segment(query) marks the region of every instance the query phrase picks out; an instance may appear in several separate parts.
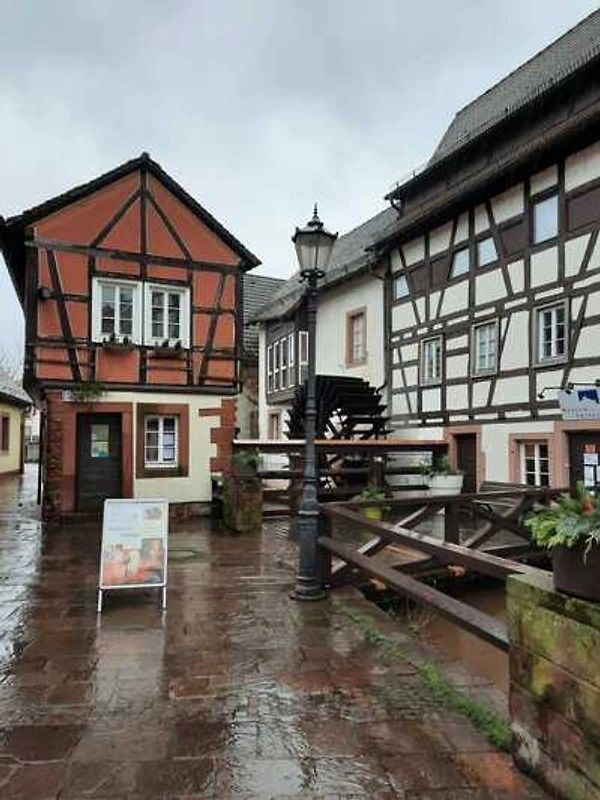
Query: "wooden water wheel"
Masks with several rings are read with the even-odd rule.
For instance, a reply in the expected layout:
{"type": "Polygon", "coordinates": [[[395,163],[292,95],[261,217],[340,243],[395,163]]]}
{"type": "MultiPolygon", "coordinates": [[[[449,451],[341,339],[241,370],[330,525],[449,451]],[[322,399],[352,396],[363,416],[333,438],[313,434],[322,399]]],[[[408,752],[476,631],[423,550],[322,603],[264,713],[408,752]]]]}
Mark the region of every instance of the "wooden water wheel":
{"type": "MultiPolygon", "coordinates": [[[[389,433],[384,413],[386,407],[378,390],[361,378],[324,375],[316,375],[316,393],[315,391],[317,411],[315,430],[317,439],[346,440],[361,440],[383,438],[389,433]]],[[[346,454],[319,454],[320,486],[323,491],[341,489],[358,493],[368,480],[368,476],[363,470],[369,466],[363,454],[350,452],[346,454]],[[357,470],[356,474],[339,470],[357,470]]],[[[292,439],[304,438],[305,385],[301,385],[296,391],[289,414],[286,435],[292,439]]]]}

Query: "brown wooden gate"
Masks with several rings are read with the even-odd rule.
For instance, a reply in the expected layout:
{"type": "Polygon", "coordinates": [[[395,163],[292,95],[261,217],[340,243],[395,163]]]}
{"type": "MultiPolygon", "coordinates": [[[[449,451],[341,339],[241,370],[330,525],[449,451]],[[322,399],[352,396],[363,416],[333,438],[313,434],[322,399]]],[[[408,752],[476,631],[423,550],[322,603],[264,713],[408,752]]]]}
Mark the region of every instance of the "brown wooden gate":
{"type": "Polygon", "coordinates": [[[457,467],[464,472],[463,493],[475,493],[477,490],[477,445],[476,434],[472,433],[466,434],[459,434],[455,436],[456,444],[457,467]]]}
{"type": "Polygon", "coordinates": [[[122,443],[121,416],[117,414],[79,414],[77,420],[77,509],[81,511],[93,511],[100,510],[105,499],[122,497],[122,480],[121,457],[122,443]]]}

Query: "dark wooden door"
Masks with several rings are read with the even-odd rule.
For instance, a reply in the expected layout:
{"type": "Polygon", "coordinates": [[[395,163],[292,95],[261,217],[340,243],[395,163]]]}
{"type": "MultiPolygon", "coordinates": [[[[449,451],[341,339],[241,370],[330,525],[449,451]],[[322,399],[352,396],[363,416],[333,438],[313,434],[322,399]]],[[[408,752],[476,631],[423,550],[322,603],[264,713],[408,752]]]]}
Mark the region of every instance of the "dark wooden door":
{"type": "Polygon", "coordinates": [[[461,434],[456,436],[457,467],[464,472],[463,492],[468,493],[473,493],[477,491],[477,449],[476,434],[461,434]]]}
{"type": "Polygon", "coordinates": [[[121,436],[121,416],[117,414],[79,414],[77,420],[77,509],[83,511],[100,510],[103,506],[103,501],[108,498],[117,498],[122,496],[121,454],[122,445],[121,436]]]}
{"type": "Polygon", "coordinates": [[[569,434],[569,480],[572,488],[580,481],[591,487],[600,485],[600,433],[596,431],[576,432],[569,434]]]}

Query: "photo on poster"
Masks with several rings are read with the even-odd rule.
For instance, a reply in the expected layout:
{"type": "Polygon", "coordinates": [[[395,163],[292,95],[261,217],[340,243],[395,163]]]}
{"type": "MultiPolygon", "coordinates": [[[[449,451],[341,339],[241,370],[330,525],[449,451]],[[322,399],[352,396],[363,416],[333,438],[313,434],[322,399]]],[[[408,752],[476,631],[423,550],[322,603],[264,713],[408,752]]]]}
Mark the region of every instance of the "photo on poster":
{"type": "Polygon", "coordinates": [[[168,502],[164,500],[107,500],[105,504],[103,526],[100,577],[100,589],[152,586],[163,586],[167,583],[168,511],[168,502]]]}

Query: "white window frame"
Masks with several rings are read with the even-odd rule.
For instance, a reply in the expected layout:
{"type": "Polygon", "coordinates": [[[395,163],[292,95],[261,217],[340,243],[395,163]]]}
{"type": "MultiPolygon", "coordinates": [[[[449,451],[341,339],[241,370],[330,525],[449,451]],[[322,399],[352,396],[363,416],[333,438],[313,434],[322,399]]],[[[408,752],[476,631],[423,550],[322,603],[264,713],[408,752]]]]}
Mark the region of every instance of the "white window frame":
{"type": "Polygon", "coordinates": [[[296,385],[295,362],[295,346],[294,333],[290,333],[287,338],[288,356],[288,385],[290,388],[296,385]]]}
{"type": "Polygon", "coordinates": [[[548,440],[529,440],[525,439],[518,442],[519,451],[519,466],[521,483],[528,485],[539,486],[550,486],[550,472],[551,468],[550,451],[550,446],[548,440]],[[534,484],[528,484],[526,477],[527,473],[526,466],[526,455],[525,451],[528,446],[534,447],[534,469],[533,473],[535,482],[534,484]],[[546,467],[547,483],[542,483],[542,461],[546,460],[546,467]],[[547,457],[542,460],[540,447],[544,445],[547,449],[547,457]]]}
{"type": "Polygon", "coordinates": [[[499,346],[499,327],[498,320],[493,320],[480,323],[473,326],[471,340],[471,363],[472,365],[471,374],[475,376],[495,374],[498,370],[499,346]],[[478,336],[483,329],[494,330],[494,343],[493,364],[482,366],[479,362],[479,341],[478,336]]]}
{"type": "Polygon", "coordinates": [[[394,300],[400,300],[408,298],[410,294],[407,277],[404,273],[400,273],[394,277],[394,300]],[[400,285],[402,287],[402,291],[398,290],[400,285]]]}
{"type": "Polygon", "coordinates": [[[531,200],[532,207],[531,214],[531,244],[536,245],[551,242],[558,237],[560,230],[560,219],[559,198],[558,193],[556,191],[547,196],[539,198],[533,197],[531,200]],[[555,229],[551,235],[547,236],[543,236],[539,235],[536,229],[536,212],[539,207],[550,201],[555,201],[556,210],[555,229]]]}
{"type": "Polygon", "coordinates": [[[280,384],[280,357],[279,340],[273,344],[273,352],[274,356],[273,371],[273,391],[279,391],[281,387],[280,384]]]}
{"type": "MultiPolygon", "coordinates": [[[[144,297],[145,302],[144,315],[144,341],[146,345],[155,346],[161,346],[166,340],[171,348],[180,340],[182,347],[187,349],[190,345],[190,293],[189,288],[176,285],[149,282],[144,285],[145,292],[144,297]],[[180,328],[181,336],[177,338],[171,338],[166,335],[155,337],[152,332],[152,292],[161,292],[165,294],[177,294],[181,296],[180,307],[180,328]]],[[[163,333],[168,334],[168,306],[165,302],[165,317],[163,321],[163,333]]]]}
{"type": "Polygon", "coordinates": [[[177,415],[169,414],[164,415],[154,414],[144,415],[144,446],[143,450],[144,454],[144,467],[150,469],[176,469],[179,465],[179,420],[177,415]],[[147,459],[147,437],[148,431],[147,424],[149,420],[158,420],[158,458],[155,462],[147,459]],[[166,419],[174,419],[174,455],[175,457],[173,461],[164,459],[164,423],[166,419]]]}
{"type": "Polygon", "coordinates": [[[569,323],[569,304],[565,301],[561,301],[557,303],[550,303],[536,308],[534,321],[537,363],[542,364],[557,362],[561,362],[566,360],[568,351],[569,323]],[[543,351],[544,339],[543,333],[544,329],[544,315],[550,312],[552,315],[551,323],[552,331],[552,338],[550,342],[550,355],[545,355],[543,351]],[[556,317],[559,310],[563,311],[563,347],[562,352],[558,352],[558,337],[556,337],[556,331],[558,324],[556,317]]]}
{"type": "Polygon", "coordinates": [[[274,388],[274,358],[273,345],[269,345],[267,348],[267,391],[272,392],[274,388]]]}
{"type": "Polygon", "coordinates": [[[117,279],[111,279],[99,277],[94,277],[92,281],[92,342],[102,342],[111,339],[111,334],[102,333],[102,290],[103,286],[114,288],[116,292],[115,305],[115,334],[114,341],[123,342],[126,337],[133,344],[141,344],[142,338],[142,307],[141,286],[140,282],[117,279]],[[121,287],[133,290],[133,302],[132,331],[131,335],[118,333],[119,308],[118,293],[121,287]]]}
{"type": "Polygon", "coordinates": [[[309,352],[309,346],[308,331],[304,330],[299,330],[299,351],[298,355],[299,369],[299,383],[303,384],[307,376],[309,352]]]}
{"type": "Polygon", "coordinates": [[[441,383],[443,372],[444,345],[442,335],[425,338],[421,342],[420,375],[422,385],[436,385],[441,383]],[[428,348],[435,343],[438,345],[438,357],[433,363],[437,363],[437,371],[430,373],[428,369],[428,348]]]}
{"type": "Polygon", "coordinates": [[[367,312],[365,307],[348,313],[347,324],[347,366],[351,367],[365,364],[367,360],[367,312]],[[356,337],[356,327],[357,321],[362,327],[362,338],[356,337]]]}
{"type": "Polygon", "coordinates": [[[281,373],[281,389],[284,390],[288,388],[288,348],[287,337],[283,337],[279,342],[281,373]]]}

